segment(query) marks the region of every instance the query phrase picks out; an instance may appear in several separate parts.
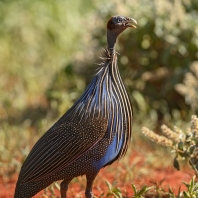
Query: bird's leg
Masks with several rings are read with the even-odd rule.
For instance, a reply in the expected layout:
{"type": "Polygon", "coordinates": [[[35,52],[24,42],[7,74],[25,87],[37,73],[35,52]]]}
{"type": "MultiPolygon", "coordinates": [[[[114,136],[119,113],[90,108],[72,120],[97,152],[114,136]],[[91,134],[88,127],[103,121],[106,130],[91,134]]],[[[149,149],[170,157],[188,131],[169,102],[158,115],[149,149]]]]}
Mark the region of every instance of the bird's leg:
{"type": "Polygon", "coordinates": [[[94,180],[98,173],[97,171],[96,173],[94,173],[86,175],[87,181],[86,191],[85,192],[86,198],[93,198],[92,187],[94,180]]]}
{"type": "Polygon", "coordinates": [[[71,180],[70,178],[70,180],[66,179],[62,181],[60,185],[61,198],[66,198],[66,193],[68,189],[68,185],[71,180]]]}

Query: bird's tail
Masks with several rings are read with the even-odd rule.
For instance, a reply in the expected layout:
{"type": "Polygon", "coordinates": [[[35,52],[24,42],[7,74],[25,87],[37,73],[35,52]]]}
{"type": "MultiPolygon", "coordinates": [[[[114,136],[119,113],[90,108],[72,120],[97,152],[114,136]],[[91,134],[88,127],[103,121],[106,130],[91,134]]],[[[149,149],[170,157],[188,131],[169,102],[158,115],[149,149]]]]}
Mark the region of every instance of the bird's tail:
{"type": "Polygon", "coordinates": [[[14,198],[23,198],[21,197],[26,198],[30,198],[30,196],[26,195],[27,191],[27,188],[26,190],[24,185],[17,182],[15,190],[14,198]]]}
{"type": "Polygon", "coordinates": [[[53,178],[47,179],[46,177],[46,180],[41,180],[30,182],[24,183],[20,181],[20,175],[18,181],[19,182],[17,182],[15,190],[14,198],[30,198],[37,194],[40,191],[44,189],[48,186],[54,181],[53,178]]]}
{"type": "Polygon", "coordinates": [[[15,190],[14,198],[30,198],[32,197],[47,186],[48,185],[43,186],[38,180],[38,182],[34,182],[24,183],[17,182],[15,190]]]}

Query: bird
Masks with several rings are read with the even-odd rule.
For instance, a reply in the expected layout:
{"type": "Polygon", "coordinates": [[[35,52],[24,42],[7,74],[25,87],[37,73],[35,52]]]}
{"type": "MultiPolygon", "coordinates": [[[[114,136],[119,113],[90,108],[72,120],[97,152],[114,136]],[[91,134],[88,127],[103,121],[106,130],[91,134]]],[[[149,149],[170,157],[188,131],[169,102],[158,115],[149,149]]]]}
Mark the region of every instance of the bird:
{"type": "Polygon", "coordinates": [[[122,80],[119,72],[117,60],[117,53],[115,49],[118,36],[127,28],[136,28],[137,22],[133,18],[116,15],[110,18],[107,23],[107,46],[102,51],[101,59],[99,67],[90,83],[82,95],[66,113],[36,142],[23,164],[21,168],[15,190],[14,198],[28,198],[32,197],[40,191],[56,181],[61,180],[60,187],[61,198],[66,198],[69,183],[75,177],[85,175],[87,180],[85,192],[86,198],[93,198],[92,188],[94,180],[101,169],[121,158],[125,155],[132,138],[133,111],[130,99],[122,80]]]}

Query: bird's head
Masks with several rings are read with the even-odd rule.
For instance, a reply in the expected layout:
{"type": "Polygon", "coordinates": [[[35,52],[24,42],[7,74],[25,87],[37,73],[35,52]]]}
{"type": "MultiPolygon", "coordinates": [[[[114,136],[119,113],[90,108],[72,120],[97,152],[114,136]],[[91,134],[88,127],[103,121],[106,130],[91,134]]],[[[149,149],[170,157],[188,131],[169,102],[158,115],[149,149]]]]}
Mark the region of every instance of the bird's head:
{"type": "Polygon", "coordinates": [[[107,24],[107,30],[114,32],[114,33],[118,35],[117,36],[121,33],[127,28],[129,27],[136,28],[137,23],[135,19],[127,17],[119,16],[114,16],[112,17],[111,17],[107,24]]]}
{"type": "Polygon", "coordinates": [[[107,37],[108,47],[113,50],[116,42],[116,40],[119,34],[123,32],[123,31],[129,27],[136,28],[137,23],[135,19],[129,17],[119,16],[114,16],[112,17],[111,17],[107,24],[107,37]]]}

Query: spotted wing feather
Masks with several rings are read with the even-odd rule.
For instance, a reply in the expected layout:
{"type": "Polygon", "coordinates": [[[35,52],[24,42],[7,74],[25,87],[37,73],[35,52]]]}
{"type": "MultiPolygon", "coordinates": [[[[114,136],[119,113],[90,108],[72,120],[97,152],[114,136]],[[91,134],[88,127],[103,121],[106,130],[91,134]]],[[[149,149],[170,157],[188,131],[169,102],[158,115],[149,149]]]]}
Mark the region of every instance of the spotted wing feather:
{"type": "Polygon", "coordinates": [[[21,172],[19,178],[21,182],[25,183],[39,180],[60,170],[67,167],[71,163],[81,156],[87,151],[92,148],[95,144],[103,138],[107,130],[107,119],[95,118],[87,121],[83,123],[70,122],[62,124],[53,128],[44,134],[41,138],[35,145],[28,156],[22,167],[21,172]]]}

